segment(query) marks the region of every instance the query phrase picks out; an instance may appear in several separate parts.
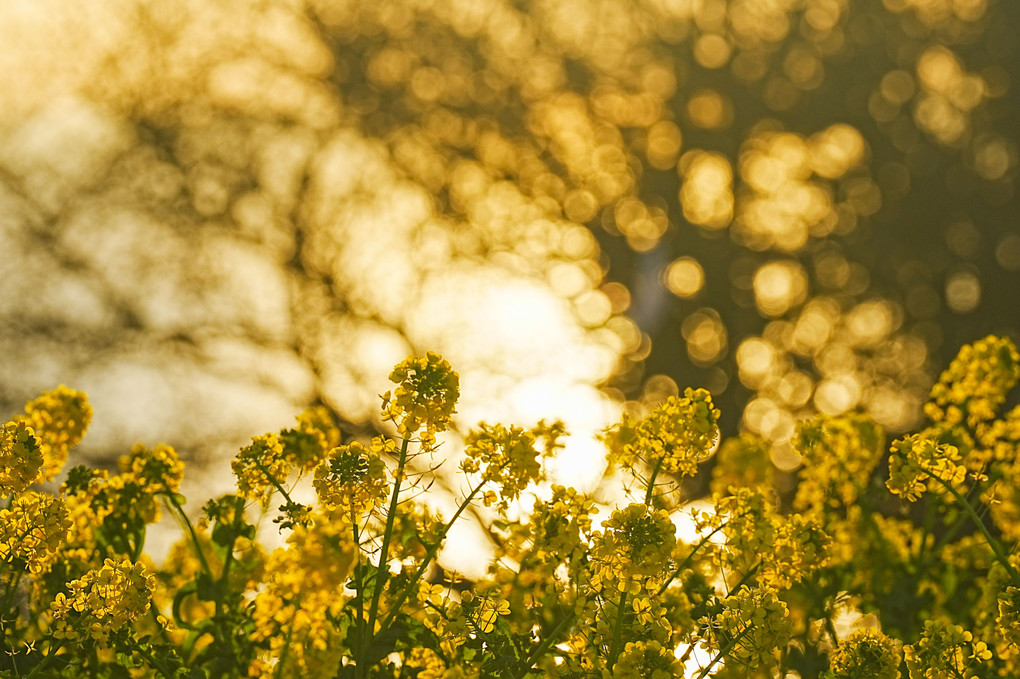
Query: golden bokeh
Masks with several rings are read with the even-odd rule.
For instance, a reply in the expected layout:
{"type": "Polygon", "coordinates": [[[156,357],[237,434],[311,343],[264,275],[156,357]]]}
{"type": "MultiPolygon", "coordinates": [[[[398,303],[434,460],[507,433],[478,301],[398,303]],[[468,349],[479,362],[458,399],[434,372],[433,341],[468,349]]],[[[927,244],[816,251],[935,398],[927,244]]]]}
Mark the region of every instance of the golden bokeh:
{"type": "MultiPolygon", "coordinates": [[[[196,0],[15,0],[0,8],[0,242],[6,254],[2,383],[12,402],[55,381],[74,381],[122,424],[97,427],[89,444],[108,451],[191,424],[180,444],[205,454],[254,431],[283,425],[305,402],[323,401],[355,427],[382,427],[375,413],[388,369],[407,352],[438,349],[463,373],[462,426],[482,418],[515,422],[562,415],[576,432],[561,466],[580,475],[578,459],[601,459],[587,438],[624,409],[639,411],[688,386],[710,386],[722,399],[726,431],[753,430],[775,444],[775,464],[787,470],[799,463],[789,440],[797,421],[816,412],[866,410],[894,432],[914,426],[940,354],[1003,304],[1020,268],[1020,234],[1013,219],[1018,155],[1008,96],[1017,75],[998,24],[1009,18],[1002,5],[981,0],[890,0],[864,4],[835,0],[542,0],[532,3],[454,0],[203,2],[196,0]]],[[[993,312],[1000,331],[1015,330],[1015,319],[993,312]]]]}

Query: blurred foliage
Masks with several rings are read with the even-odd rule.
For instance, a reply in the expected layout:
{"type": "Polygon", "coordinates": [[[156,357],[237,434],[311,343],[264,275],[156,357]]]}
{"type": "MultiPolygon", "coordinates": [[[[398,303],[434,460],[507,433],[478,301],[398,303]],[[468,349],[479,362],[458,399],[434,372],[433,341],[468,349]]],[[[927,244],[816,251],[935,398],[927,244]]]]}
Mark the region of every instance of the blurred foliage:
{"type": "Polygon", "coordinates": [[[838,414],[862,408],[893,433],[916,427],[935,366],[963,342],[990,332],[1015,336],[1020,244],[1016,215],[1018,33],[1020,6],[985,0],[499,0],[264,1],[128,0],[102,2],[8,2],[0,12],[0,188],[2,405],[6,409],[58,381],[72,381],[119,413],[108,427],[145,426],[146,430],[92,430],[110,448],[171,432],[196,451],[288,416],[294,403],[324,402],[353,423],[367,422],[389,366],[412,348],[436,348],[463,367],[465,422],[486,417],[520,420],[552,414],[591,432],[613,419],[607,393],[635,414],[690,385],[708,387],[730,417],[721,423],[725,434],[745,430],[765,436],[780,470],[800,463],[790,443],[796,421],[817,412],[838,414]],[[580,412],[547,412],[570,399],[580,412]]]}

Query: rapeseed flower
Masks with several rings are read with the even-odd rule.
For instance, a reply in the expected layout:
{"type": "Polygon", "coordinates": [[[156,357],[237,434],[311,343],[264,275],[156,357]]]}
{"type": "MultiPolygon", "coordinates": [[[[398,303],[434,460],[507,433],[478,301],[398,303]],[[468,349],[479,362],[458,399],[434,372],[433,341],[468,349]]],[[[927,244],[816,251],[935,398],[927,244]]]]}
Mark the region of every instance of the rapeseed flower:
{"type": "Polygon", "coordinates": [[[386,498],[389,488],[385,465],[380,456],[380,452],[390,452],[392,442],[381,438],[375,438],[368,447],[356,441],[332,449],[327,456],[315,469],[313,484],[320,502],[325,508],[336,511],[342,520],[355,520],[351,516],[357,517],[369,512],[386,498]]]}
{"type": "Polygon", "coordinates": [[[931,390],[929,402],[925,406],[925,414],[933,420],[951,425],[962,423],[976,430],[988,421],[993,419],[1008,393],[1020,378],[1020,354],[1010,339],[1003,337],[989,336],[970,345],[964,345],[950,365],[942,374],[931,390]]]}
{"type": "Polygon", "coordinates": [[[940,443],[928,436],[921,434],[913,434],[895,441],[892,445],[890,460],[890,476],[886,483],[891,492],[912,502],[918,500],[927,489],[941,490],[942,486],[936,480],[954,486],[963,482],[967,474],[967,469],[963,464],[957,447],[946,443],[940,443]]]}
{"type": "Polygon", "coordinates": [[[615,665],[612,669],[607,668],[603,669],[602,674],[603,679],[670,679],[684,676],[683,667],[671,649],[664,647],[659,641],[634,641],[626,644],[615,665]]]}
{"type": "Polygon", "coordinates": [[[4,423],[0,429],[0,497],[23,491],[35,482],[39,475],[44,462],[41,448],[32,428],[21,422],[12,421],[4,423]]]}
{"type": "Polygon", "coordinates": [[[862,628],[852,632],[850,636],[840,642],[829,658],[829,667],[832,679],[900,679],[899,669],[902,644],[873,628],[862,628]]]}
{"type": "Polygon", "coordinates": [[[968,671],[972,664],[987,661],[993,657],[984,642],[974,641],[972,634],[959,625],[954,625],[941,620],[930,620],[925,623],[921,639],[917,644],[904,647],[904,659],[909,671],[910,679],[948,679],[961,677],[970,679],[979,676],[968,671]]]}
{"type": "Polygon", "coordinates": [[[459,376],[445,359],[435,352],[429,352],[423,357],[409,357],[396,366],[389,376],[390,381],[398,384],[395,388],[382,395],[382,419],[395,422],[400,436],[408,437],[421,430],[422,448],[432,448],[435,434],[444,431],[449,427],[459,395],[459,376]]]}
{"type": "Polygon", "coordinates": [[[7,508],[0,509],[0,562],[21,566],[31,573],[40,573],[54,558],[66,537],[71,524],[67,508],[63,500],[47,494],[28,491],[16,497],[7,508]]]}
{"type": "Polygon", "coordinates": [[[16,418],[23,421],[33,429],[38,439],[44,462],[38,481],[46,481],[54,477],[63,467],[67,459],[69,450],[81,441],[89,425],[93,412],[85,394],[62,385],[45,393],[26,404],[23,417],[16,418]]]}
{"type": "MultiPolygon", "coordinates": [[[[465,441],[465,457],[461,464],[461,470],[468,474],[479,474],[483,483],[499,487],[497,492],[483,494],[483,503],[488,507],[498,502],[504,509],[509,502],[515,501],[529,485],[544,478],[544,471],[539,459],[543,454],[536,446],[536,438],[546,436],[554,448],[563,434],[562,424],[557,422],[550,426],[541,421],[535,429],[529,430],[516,426],[490,425],[482,423],[468,434],[465,441]]],[[[545,453],[551,452],[551,447],[547,444],[545,453]]]]}
{"type": "Polygon", "coordinates": [[[51,610],[54,620],[54,637],[80,642],[91,639],[101,648],[107,647],[112,633],[140,618],[148,609],[155,582],[154,577],[142,563],[133,563],[127,559],[106,559],[103,566],[89,571],[81,578],[68,583],[69,594],[59,593],[51,605],[51,610]]]}
{"type": "Polygon", "coordinates": [[[698,464],[709,457],[720,435],[717,424],[720,413],[713,405],[710,392],[703,389],[692,390],[687,388],[682,397],[672,396],[655,408],[639,421],[635,422],[625,415],[621,423],[609,428],[602,437],[609,448],[608,461],[628,470],[636,470],[643,464],[678,477],[694,476],[698,464]]]}
{"type": "Polygon", "coordinates": [[[741,589],[722,600],[722,609],[714,618],[702,620],[708,627],[708,638],[717,649],[728,647],[732,659],[750,668],[775,666],[776,653],[789,642],[793,629],[786,603],[779,599],[774,588],[760,585],[752,588],[742,584],[741,589]]]}
{"type": "Polygon", "coordinates": [[[240,451],[231,463],[231,467],[236,479],[238,494],[250,500],[258,500],[263,506],[267,506],[277,485],[285,483],[291,466],[283,455],[283,448],[276,434],[268,433],[253,438],[251,443],[240,451]]]}

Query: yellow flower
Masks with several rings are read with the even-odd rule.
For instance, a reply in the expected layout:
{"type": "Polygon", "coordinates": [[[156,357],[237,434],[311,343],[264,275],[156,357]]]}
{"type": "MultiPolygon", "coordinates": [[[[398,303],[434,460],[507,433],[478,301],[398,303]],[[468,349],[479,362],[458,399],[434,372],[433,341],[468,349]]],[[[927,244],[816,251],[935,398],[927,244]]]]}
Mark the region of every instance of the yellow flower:
{"type": "Polygon", "coordinates": [[[998,616],[995,620],[999,632],[1007,643],[1016,651],[1020,651],[1020,589],[1010,585],[998,597],[998,616]]]}
{"type": "Polygon", "coordinates": [[[184,464],[171,446],[161,444],[149,451],[142,444],[136,444],[129,455],[122,456],[118,463],[122,473],[129,475],[141,486],[142,492],[154,494],[162,492],[178,494],[184,471],[184,464]]]}
{"type": "Polygon", "coordinates": [[[604,679],[670,679],[683,676],[683,667],[671,650],[664,647],[659,641],[637,641],[627,643],[620,654],[614,667],[604,669],[602,675],[604,679]]]}
{"type": "Polygon", "coordinates": [[[141,617],[148,610],[155,580],[142,563],[133,563],[125,558],[119,561],[107,558],[103,566],[89,571],[81,578],[68,583],[70,597],[59,593],[51,605],[54,622],[54,634],[60,638],[79,640],[90,638],[102,648],[108,645],[110,634],[141,617]]]}
{"type": "Polygon", "coordinates": [[[321,405],[304,412],[297,416],[297,427],[281,430],[278,437],[283,449],[283,455],[292,464],[306,471],[315,468],[326,456],[330,451],[339,445],[341,434],[339,428],[335,426],[329,410],[321,405]]]}
{"type": "Polygon", "coordinates": [[[315,470],[313,484],[320,501],[325,507],[336,511],[343,520],[351,520],[352,511],[356,517],[370,511],[387,496],[389,488],[385,465],[379,454],[388,450],[391,442],[381,438],[375,438],[369,448],[358,442],[334,448],[315,470]]]}
{"type": "MultiPolygon", "coordinates": [[[[542,421],[534,429],[528,430],[516,426],[490,425],[482,423],[468,434],[465,441],[465,458],[461,464],[462,471],[469,474],[481,474],[481,481],[499,486],[499,505],[505,508],[509,502],[516,500],[529,485],[544,478],[544,472],[539,460],[543,454],[536,447],[536,439],[543,436],[547,438],[545,454],[549,453],[558,446],[558,439],[564,434],[563,425],[558,422],[548,426],[542,421]]],[[[485,506],[490,506],[498,500],[494,491],[486,491],[484,498],[485,506]]]]}
{"type": "Polygon", "coordinates": [[[901,496],[912,502],[918,500],[927,489],[942,490],[942,485],[934,481],[938,479],[952,485],[957,485],[965,481],[967,470],[962,463],[958,449],[953,445],[942,443],[922,434],[913,434],[893,442],[890,457],[890,477],[886,483],[887,487],[893,494],[901,496]]]}
{"type": "Polygon", "coordinates": [[[637,469],[640,463],[650,466],[660,465],[661,471],[680,477],[693,476],[697,470],[697,464],[707,459],[711,453],[719,435],[717,423],[720,413],[713,405],[710,393],[703,389],[686,389],[683,397],[671,396],[636,424],[625,416],[621,423],[610,428],[603,434],[602,439],[609,449],[608,461],[629,470],[637,469]]]}
{"type": "Polygon", "coordinates": [[[241,450],[230,464],[237,481],[238,494],[250,500],[257,500],[267,507],[275,488],[273,480],[280,484],[286,483],[289,470],[289,465],[283,454],[283,448],[275,434],[270,433],[252,438],[252,443],[241,450]]]}
{"type": "Polygon", "coordinates": [[[950,365],[942,374],[931,390],[930,402],[925,405],[925,412],[931,420],[950,424],[965,423],[973,429],[994,418],[997,410],[1020,377],[1020,355],[1012,342],[1004,337],[989,336],[971,345],[964,345],[950,365]]]}
{"type": "Polygon", "coordinates": [[[774,665],[777,650],[786,646],[791,637],[793,630],[786,603],[779,599],[775,590],[767,586],[758,586],[753,589],[745,585],[722,601],[722,611],[710,620],[703,620],[708,626],[708,641],[715,647],[721,649],[732,643],[731,657],[750,668],[761,666],[770,667],[774,665]]]}
{"type": "Polygon", "coordinates": [[[474,621],[480,631],[485,634],[492,633],[499,615],[510,615],[510,607],[508,601],[501,599],[493,599],[485,598],[480,600],[475,611],[475,616],[474,621]]]}
{"type": "Polygon", "coordinates": [[[849,414],[840,416],[820,415],[799,425],[794,444],[797,451],[803,458],[803,465],[798,473],[799,481],[794,506],[801,511],[822,505],[833,507],[853,505],[885,452],[885,435],[882,429],[864,414],[849,414]]]}
{"type": "Polygon", "coordinates": [[[899,679],[900,675],[899,668],[901,652],[901,643],[872,628],[862,628],[854,631],[849,637],[841,641],[830,657],[829,661],[833,679],[899,679]]]}
{"type": "Polygon", "coordinates": [[[5,422],[0,429],[0,496],[21,492],[30,486],[39,475],[44,461],[43,455],[33,429],[22,422],[5,422]]]}
{"type": "Polygon", "coordinates": [[[67,459],[69,450],[81,441],[92,417],[93,410],[85,394],[62,385],[57,388],[45,393],[26,404],[24,416],[19,418],[33,429],[38,439],[44,462],[39,481],[45,481],[54,477],[62,468],[67,459]]]}
{"type": "Polygon", "coordinates": [[[62,500],[47,494],[29,491],[13,499],[10,507],[0,510],[0,561],[11,563],[21,563],[30,572],[39,574],[56,554],[67,535],[71,523],[66,506],[62,500]]]}
{"type": "Polygon", "coordinates": [[[991,654],[983,642],[974,642],[972,633],[957,625],[953,625],[941,620],[930,620],[925,623],[921,638],[918,644],[904,647],[904,659],[909,671],[910,679],[941,679],[945,677],[972,676],[966,672],[973,661],[982,662],[991,658],[991,654]],[[970,654],[966,652],[970,645],[970,654]]]}
{"type": "Polygon", "coordinates": [[[459,395],[459,377],[447,361],[435,352],[429,352],[423,357],[410,356],[394,368],[388,379],[399,385],[391,392],[387,392],[382,396],[383,404],[382,411],[383,419],[395,422],[402,436],[410,436],[424,426],[423,447],[427,438],[430,442],[434,434],[448,429],[459,395]]]}
{"type": "Polygon", "coordinates": [[[623,509],[615,511],[604,525],[604,531],[594,533],[592,540],[591,556],[594,572],[591,584],[599,589],[608,586],[624,587],[626,582],[639,578],[657,578],[664,574],[669,567],[676,542],[676,527],[665,510],[652,510],[642,503],[634,503],[623,509]]]}

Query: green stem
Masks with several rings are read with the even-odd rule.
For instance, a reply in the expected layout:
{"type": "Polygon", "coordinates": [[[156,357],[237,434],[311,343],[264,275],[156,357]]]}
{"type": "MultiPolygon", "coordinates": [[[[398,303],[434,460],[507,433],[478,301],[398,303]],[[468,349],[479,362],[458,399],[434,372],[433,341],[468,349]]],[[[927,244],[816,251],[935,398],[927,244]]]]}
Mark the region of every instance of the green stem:
{"type": "Polygon", "coordinates": [[[25,678],[29,679],[45,669],[50,663],[63,644],[63,639],[54,645],[51,637],[51,642],[46,654],[40,662],[32,668],[31,672],[25,678]]]}
{"type": "Polygon", "coordinates": [[[198,560],[203,570],[211,580],[215,577],[205,557],[195,529],[173,493],[164,493],[163,496],[167,499],[169,503],[176,511],[181,518],[190,536],[198,560]]]}
{"type": "Polygon", "coordinates": [[[474,496],[479,492],[487,481],[483,480],[473,488],[460,504],[454,515],[442,528],[435,542],[428,546],[425,557],[408,583],[397,599],[391,610],[381,624],[381,629],[385,630],[399,611],[400,608],[410,595],[411,592],[434,558],[446,536],[460,516],[466,510],[474,496]]]}
{"type": "Polygon", "coordinates": [[[174,674],[171,673],[164,663],[160,662],[146,649],[136,642],[131,643],[132,648],[142,656],[148,662],[150,666],[157,670],[159,674],[168,679],[174,679],[174,674]]]}
{"type": "Polygon", "coordinates": [[[279,481],[271,474],[261,462],[255,461],[256,466],[270,482],[283,496],[289,504],[295,504],[289,494],[279,481]]]}
{"type": "Polygon", "coordinates": [[[689,554],[685,557],[673,572],[662,585],[657,593],[657,597],[661,597],[668,587],[682,572],[701,547],[710,540],[710,538],[725,527],[728,521],[722,524],[700,539],[689,554]]]}
{"type": "Polygon", "coordinates": [[[651,475],[649,479],[644,501],[645,505],[650,507],[655,485],[655,480],[662,467],[665,457],[661,457],[653,468],[651,475]]]}
{"type": "MultiPolygon", "coordinates": [[[[353,571],[353,575],[357,604],[357,610],[355,624],[355,644],[360,644],[364,634],[365,621],[364,620],[364,588],[361,577],[361,572],[356,562],[353,571]]],[[[357,519],[353,504],[350,509],[352,529],[352,534],[355,548],[360,554],[360,539],[357,519]]],[[[355,656],[360,655],[360,648],[354,648],[355,656]]]]}
{"type": "Polygon", "coordinates": [[[219,582],[221,586],[220,591],[223,591],[228,583],[228,578],[234,558],[233,552],[236,541],[236,537],[243,522],[243,515],[245,500],[241,497],[237,497],[235,501],[234,513],[232,522],[233,526],[232,536],[230,544],[226,548],[223,566],[219,582]]]}
{"type": "Polygon", "coordinates": [[[555,644],[563,630],[575,621],[577,617],[576,613],[572,611],[561,619],[553,629],[542,641],[524,662],[519,672],[514,677],[514,679],[523,679],[536,663],[553,644],[555,644]]]}
{"type": "MultiPolygon", "coordinates": [[[[410,439],[410,434],[406,434],[403,439],[399,453],[393,489],[383,536],[373,590],[373,594],[366,632],[367,637],[362,647],[362,656],[359,660],[364,660],[364,650],[370,646],[368,642],[374,635],[375,626],[382,589],[388,576],[388,551],[399,501],[399,496],[410,439]]],[[[359,662],[357,666],[359,674],[364,672],[366,668],[362,667],[363,663],[359,662]]]]}
{"type": "Polygon", "coordinates": [[[972,506],[950,483],[936,476],[928,474],[944,486],[964,508],[984,537],[995,554],[996,558],[1004,567],[1014,583],[1020,582],[1020,575],[1011,565],[1000,543],[989,532],[984,523],[974,510],[972,506]]]}
{"type": "Polygon", "coordinates": [[[750,632],[753,626],[749,625],[730,641],[724,648],[720,650],[707,666],[702,669],[696,679],[704,679],[708,674],[713,666],[720,660],[729,654],[730,652],[742,638],[750,632]]]}
{"type": "Polygon", "coordinates": [[[839,641],[836,629],[832,620],[827,614],[825,620],[826,626],[831,636],[832,636],[834,645],[838,645],[839,641]]]}
{"type": "Polygon", "coordinates": [[[624,608],[626,604],[628,596],[626,588],[621,594],[617,607],[617,617],[614,625],[613,636],[608,659],[608,667],[611,671],[615,666],[620,650],[624,612],[624,608]]]}

